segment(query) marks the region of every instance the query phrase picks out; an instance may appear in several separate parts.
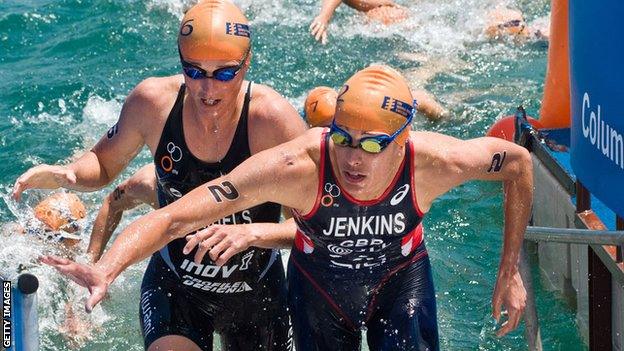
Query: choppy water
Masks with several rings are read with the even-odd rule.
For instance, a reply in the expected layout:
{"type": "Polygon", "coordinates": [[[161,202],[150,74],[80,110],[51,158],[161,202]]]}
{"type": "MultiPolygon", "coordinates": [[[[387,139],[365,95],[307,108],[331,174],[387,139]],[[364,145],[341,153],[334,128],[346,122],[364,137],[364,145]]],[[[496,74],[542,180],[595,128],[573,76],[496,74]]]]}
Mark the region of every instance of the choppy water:
{"type": "MultiPolygon", "coordinates": [[[[0,160],[0,225],[0,273],[14,275],[18,268],[32,271],[42,279],[39,297],[42,350],[62,350],[70,347],[58,331],[64,319],[64,301],[75,289],[50,268],[37,266],[34,259],[43,252],[55,252],[55,249],[14,234],[7,224],[24,221],[29,216],[29,207],[46,193],[32,190],[21,205],[10,202],[7,196],[16,177],[34,164],[63,162],[91,146],[115,122],[124,98],[135,84],[149,76],[174,74],[179,70],[175,45],[178,22],[188,1],[166,0],[6,0],[0,2],[0,160]]],[[[317,45],[306,30],[316,14],[320,1],[248,0],[236,2],[245,10],[255,29],[253,62],[248,78],[273,86],[300,110],[306,91],[317,85],[338,86],[354,72],[373,62],[386,62],[402,70],[415,86],[428,89],[453,113],[451,118],[436,123],[418,119],[414,128],[439,131],[463,138],[481,136],[492,122],[522,102],[531,115],[538,111],[546,62],[546,45],[538,43],[488,42],[481,35],[487,10],[500,3],[523,10],[529,21],[545,16],[549,6],[548,0],[435,0],[399,1],[411,10],[411,18],[404,23],[386,28],[370,23],[350,9],[340,8],[330,27],[330,43],[326,46],[317,45]]],[[[500,185],[474,182],[463,186],[439,199],[426,220],[426,234],[437,290],[441,341],[443,350],[515,350],[525,348],[521,329],[506,338],[496,339],[489,315],[491,296],[501,244],[502,218],[500,185]]],[[[138,316],[139,284],[145,262],[128,269],[111,288],[110,298],[89,317],[93,330],[92,339],[78,346],[82,350],[120,349],[142,350],[138,316]]],[[[544,289],[538,281],[538,301],[543,340],[547,350],[569,350],[586,349],[576,332],[574,314],[562,299],[544,289]]],[[[80,196],[89,207],[89,223],[95,216],[99,201],[112,187],[80,196]]],[[[145,150],[122,176],[127,177],[150,159],[145,150]]],[[[141,214],[141,209],[126,217],[121,227],[141,214]]],[[[81,302],[73,302],[79,311],[81,302]]]]}

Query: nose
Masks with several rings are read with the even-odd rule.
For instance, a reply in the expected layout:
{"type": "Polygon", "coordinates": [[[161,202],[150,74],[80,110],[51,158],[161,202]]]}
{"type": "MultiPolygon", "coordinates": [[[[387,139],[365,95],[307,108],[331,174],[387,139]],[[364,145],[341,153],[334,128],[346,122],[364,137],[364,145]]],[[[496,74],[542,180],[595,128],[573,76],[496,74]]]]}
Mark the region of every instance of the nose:
{"type": "Polygon", "coordinates": [[[358,146],[357,148],[353,148],[349,147],[346,151],[346,162],[350,167],[354,168],[362,164],[362,154],[363,150],[361,150],[358,146]]]}
{"type": "Polygon", "coordinates": [[[200,79],[200,85],[202,89],[203,92],[208,93],[215,91],[215,84],[217,83],[215,79],[211,78],[200,79]]]}

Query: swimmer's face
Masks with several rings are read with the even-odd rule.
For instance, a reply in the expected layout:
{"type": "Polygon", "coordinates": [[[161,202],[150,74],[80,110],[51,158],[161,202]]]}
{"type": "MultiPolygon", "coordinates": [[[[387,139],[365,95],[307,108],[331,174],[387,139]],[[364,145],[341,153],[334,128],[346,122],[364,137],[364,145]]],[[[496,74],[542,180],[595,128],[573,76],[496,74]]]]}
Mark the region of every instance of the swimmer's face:
{"type": "Polygon", "coordinates": [[[526,37],[529,33],[527,25],[521,12],[516,10],[501,8],[500,9],[496,9],[488,13],[489,23],[485,30],[485,34],[491,39],[500,39],[507,36],[514,37],[526,37]]]}
{"type": "MultiPolygon", "coordinates": [[[[249,65],[251,58],[251,53],[249,53],[244,63],[232,80],[226,81],[221,81],[214,78],[194,79],[183,73],[185,83],[189,96],[192,100],[195,106],[200,110],[217,113],[226,109],[236,106],[236,100],[249,65]]],[[[198,68],[202,69],[208,73],[208,76],[212,76],[214,72],[219,69],[239,66],[243,57],[239,60],[200,60],[202,61],[183,59],[187,62],[198,68]]]]}
{"type": "MultiPolygon", "coordinates": [[[[361,198],[370,196],[378,193],[387,187],[389,180],[394,176],[389,170],[396,168],[396,163],[401,163],[405,151],[403,147],[394,142],[389,143],[388,146],[379,153],[370,153],[365,151],[359,147],[348,147],[335,145],[330,137],[330,143],[335,162],[333,162],[335,173],[339,180],[341,185],[348,192],[353,195],[361,198]]],[[[360,131],[339,125],[339,127],[343,129],[350,134],[353,140],[353,145],[356,145],[362,137],[378,135],[382,133],[360,131]]]]}

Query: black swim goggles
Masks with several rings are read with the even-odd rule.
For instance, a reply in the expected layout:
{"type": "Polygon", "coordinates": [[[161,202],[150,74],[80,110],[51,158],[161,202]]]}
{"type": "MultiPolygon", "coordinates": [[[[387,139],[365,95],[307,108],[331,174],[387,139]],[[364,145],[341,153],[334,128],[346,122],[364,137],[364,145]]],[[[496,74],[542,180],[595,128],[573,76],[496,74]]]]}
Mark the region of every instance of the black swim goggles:
{"type": "Polygon", "coordinates": [[[247,58],[250,51],[249,47],[238,65],[234,66],[224,67],[214,70],[210,76],[207,71],[188,62],[183,59],[180,49],[178,48],[179,55],[182,66],[183,71],[185,75],[194,80],[198,80],[210,78],[225,82],[233,80],[245,63],[247,58]]]}
{"type": "Polygon", "coordinates": [[[341,128],[335,123],[335,118],[332,122],[330,129],[330,137],[334,143],[334,144],[345,147],[350,147],[354,148],[359,147],[366,152],[376,154],[382,151],[410,124],[416,111],[416,102],[414,99],[414,105],[411,110],[405,123],[396,131],[391,135],[382,134],[378,135],[364,137],[360,138],[357,145],[353,145],[353,137],[346,131],[341,128]]]}

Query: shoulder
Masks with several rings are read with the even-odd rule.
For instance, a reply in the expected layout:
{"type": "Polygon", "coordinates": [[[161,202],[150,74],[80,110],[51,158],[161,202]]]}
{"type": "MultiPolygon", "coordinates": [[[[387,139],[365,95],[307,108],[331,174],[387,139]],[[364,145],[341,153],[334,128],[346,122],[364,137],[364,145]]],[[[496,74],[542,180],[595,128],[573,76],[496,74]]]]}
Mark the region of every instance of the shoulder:
{"type": "Polygon", "coordinates": [[[170,76],[168,77],[154,77],[148,78],[139,83],[129,94],[123,105],[119,122],[121,126],[129,127],[143,134],[146,142],[152,147],[158,136],[175,102],[180,87],[183,82],[181,76],[170,76]]]}
{"type": "Polygon", "coordinates": [[[531,163],[530,155],[526,149],[516,144],[499,138],[487,137],[481,137],[463,140],[439,133],[423,132],[412,132],[409,137],[414,146],[415,171],[428,177],[433,175],[437,177],[442,176],[452,179],[459,178],[482,179],[484,171],[488,169],[495,157],[505,154],[505,172],[516,173],[522,168],[531,163]]]}
{"type": "Polygon", "coordinates": [[[316,169],[320,161],[321,149],[324,128],[312,128],[301,135],[289,141],[262,152],[263,154],[268,155],[279,163],[288,168],[295,169],[316,169]]]}
{"type": "Polygon", "coordinates": [[[295,121],[303,123],[303,120],[288,100],[270,87],[262,84],[254,84],[252,86],[252,94],[249,107],[250,111],[250,118],[260,123],[275,123],[282,124],[291,123],[295,121]]]}
{"type": "Polygon", "coordinates": [[[310,184],[317,180],[320,168],[321,148],[323,133],[323,128],[314,128],[307,131],[298,137],[292,140],[260,153],[266,155],[265,162],[267,170],[271,170],[271,176],[278,183],[283,181],[283,184],[296,184],[301,193],[305,193],[307,188],[314,184],[310,184]]]}
{"type": "Polygon", "coordinates": [[[131,107],[141,108],[155,112],[164,109],[167,107],[172,107],[180,87],[183,82],[181,76],[177,75],[178,76],[158,77],[150,77],[140,82],[129,94],[125,104],[131,107]]]}
{"type": "Polygon", "coordinates": [[[449,160],[454,158],[455,154],[459,153],[464,145],[465,141],[446,135],[433,132],[428,132],[412,131],[410,134],[410,141],[413,146],[415,159],[422,165],[422,163],[435,163],[444,160],[449,160]]]}
{"type": "Polygon", "coordinates": [[[249,110],[249,129],[251,133],[251,140],[255,142],[256,150],[263,150],[293,139],[303,134],[306,129],[306,125],[301,117],[290,103],[282,96],[273,89],[265,85],[259,84],[253,84],[249,110]],[[253,136],[261,136],[257,139],[253,136]]]}

